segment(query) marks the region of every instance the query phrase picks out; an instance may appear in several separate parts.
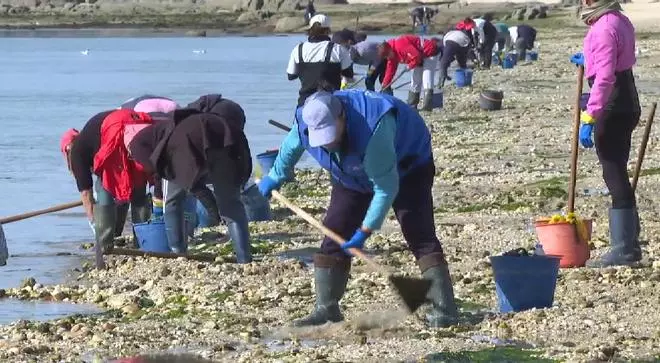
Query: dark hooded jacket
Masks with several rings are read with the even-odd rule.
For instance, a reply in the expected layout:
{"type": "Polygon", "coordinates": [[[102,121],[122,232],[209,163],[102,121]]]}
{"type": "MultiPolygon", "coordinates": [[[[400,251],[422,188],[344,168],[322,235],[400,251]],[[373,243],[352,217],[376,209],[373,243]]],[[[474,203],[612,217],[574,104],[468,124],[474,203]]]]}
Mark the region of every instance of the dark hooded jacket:
{"type": "Polygon", "coordinates": [[[159,176],[190,191],[206,174],[213,159],[209,159],[209,152],[214,150],[229,149],[230,156],[236,163],[238,180],[234,181],[239,185],[244,184],[250,177],[252,170],[252,162],[248,142],[245,135],[239,125],[244,125],[244,120],[232,119],[227,116],[187,108],[174,111],[169,119],[157,123],[140,131],[130,143],[129,148],[134,159],[159,176]]]}
{"type": "Polygon", "coordinates": [[[236,123],[242,131],[243,130],[246,122],[246,117],[244,111],[240,105],[235,102],[228,99],[224,99],[220,94],[208,94],[201,97],[195,101],[189,104],[186,108],[193,109],[201,112],[212,113],[217,115],[223,118],[229,122],[236,123]]]}

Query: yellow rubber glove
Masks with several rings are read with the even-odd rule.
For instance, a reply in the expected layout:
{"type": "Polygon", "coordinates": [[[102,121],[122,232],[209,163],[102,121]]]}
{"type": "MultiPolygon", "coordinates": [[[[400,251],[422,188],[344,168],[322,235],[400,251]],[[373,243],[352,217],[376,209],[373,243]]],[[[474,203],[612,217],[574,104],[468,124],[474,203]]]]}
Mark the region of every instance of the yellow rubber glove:
{"type": "Polygon", "coordinates": [[[589,114],[585,111],[582,111],[580,117],[580,121],[584,124],[594,124],[596,121],[594,117],[589,114]]]}
{"type": "Polygon", "coordinates": [[[346,79],[342,79],[340,87],[341,90],[343,90],[347,88],[348,84],[346,79]]]}
{"type": "Polygon", "coordinates": [[[163,200],[161,199],[153,198],[152,202],[154,207],[162,208],[163,206],[163,200]]]}

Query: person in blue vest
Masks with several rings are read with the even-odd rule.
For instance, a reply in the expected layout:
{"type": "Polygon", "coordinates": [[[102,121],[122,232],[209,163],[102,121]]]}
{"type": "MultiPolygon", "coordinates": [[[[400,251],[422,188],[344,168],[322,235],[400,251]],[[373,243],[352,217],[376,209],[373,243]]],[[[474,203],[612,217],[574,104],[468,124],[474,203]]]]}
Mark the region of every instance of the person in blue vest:
{"type": "Polygon", "coordinates": [[[423,119],[414,109],[393,96],[361,90],[347,90],[331,92],[320,91],[308,97],[305,103],[296,113],[296,122],[280,147],[278,156],[268,175],[259,182],[259,189],[266,198],[282,185],[305,150],[325,169],[332,174],[331,200],[323,224],[349,241],[342,248],[327,237],[323,240],[320,253],[314,255],[316,306],[311,316],[293,322],[297,326],[309,326],[344,320],[339,308],[339,302],[345,291],[351,264],[349,248],[362,248],[371,234],[380,228],[389,209],[393,208],[408,244],[424,277],[433,281],[427,297],[433,304],[433,311],[427,316],[430,327],[446,327],[456,322],[457,312],[448,266],[439,240],[436,235],[433,212],[432,188],[435,170],[433,159],[430,133],[423,119]]]}

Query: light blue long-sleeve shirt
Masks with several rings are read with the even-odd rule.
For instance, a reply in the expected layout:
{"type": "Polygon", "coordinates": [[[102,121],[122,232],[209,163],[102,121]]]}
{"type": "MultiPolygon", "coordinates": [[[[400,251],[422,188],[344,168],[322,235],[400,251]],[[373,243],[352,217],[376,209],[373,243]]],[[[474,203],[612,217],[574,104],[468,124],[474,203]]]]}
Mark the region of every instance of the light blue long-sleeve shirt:
{"type": "MultiPolygon", "coordinates": [[[[397,167],[397,157],[395,149],[396,117],[391,111],[382,117],[371,138],[365,151],[364,164],[365,171],[373,185],[374,195],[362,223],[363,227],[373,231],[380,228],[399,190],[399,177],[397,167]]],[[[268,176],[279,184],[282,184],[293,169],[305,150],[300,139],[297,124],[294,124],[281,146],[276,160],[268,176]]]]}

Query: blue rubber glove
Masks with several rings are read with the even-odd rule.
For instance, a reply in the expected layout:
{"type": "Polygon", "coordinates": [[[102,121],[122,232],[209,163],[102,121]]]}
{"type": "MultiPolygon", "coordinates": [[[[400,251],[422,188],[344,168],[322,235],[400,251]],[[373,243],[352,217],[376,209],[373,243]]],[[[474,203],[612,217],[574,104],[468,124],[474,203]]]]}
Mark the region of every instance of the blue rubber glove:
{"type": "Polygon", "coordinates": [[[265,176],[259,182],[257,186],[258,188],[260,193],[266,198],[270,198],[271,196],[272,191],[275,190],[279,189],[280,185],[271,178],[269,176],[265,176]]]}
{"type": "Polygon", "coordinates": [[[353,248],[362,249],[364,246],[366,241],[370,235],[370,233],[366,232],[359,228],[354,234],[349,241],[342,245],[342,249],[348,254],[352,255],[348,249],[353,248]]]}
{"type": "Polygon", "coordinates": [[[577,66],[584,66],[584,56],[582,52],[579,52],[570,57],[570,62],[576,65],[577,66]]]}
{"type": "Polygon", "coordinates": [[[579,133],[579,137],[581,145],[585,148],[592,148],[594,145],[592,138],[593,129],[594,125],[592,124],[587,124],[583,123],[580,127],[579,133]]]}

